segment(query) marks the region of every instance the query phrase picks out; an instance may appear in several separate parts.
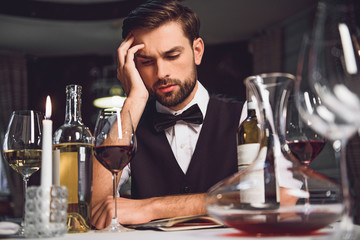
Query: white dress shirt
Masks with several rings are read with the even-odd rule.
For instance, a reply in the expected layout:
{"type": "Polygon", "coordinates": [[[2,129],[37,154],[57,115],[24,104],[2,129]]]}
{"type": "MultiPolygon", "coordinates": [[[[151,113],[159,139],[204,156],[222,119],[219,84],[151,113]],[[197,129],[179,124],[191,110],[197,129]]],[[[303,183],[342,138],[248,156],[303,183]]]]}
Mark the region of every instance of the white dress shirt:
{"type": "MultiPolygon", "coordinates": [[[[193,124],[180,120],[172,127],[170,127],[165,130],[165,134],[167,138],[172,149],[172,151],[180,167],[186,175],[186,173],[191,159],[201,130],[202,124],[193,124]]],[[[193,105],[198,104],[204,118],[205,117],[209,99],[209,94],[207,90],[198,82],[198,89],[192,101],[186,106],[182,110],[176,111],[162,105],[158,102],[156,102],[156,107],[157,111],[161,113],[165,113],[174,115],[178,115],[182,113],[193,105]]]]}

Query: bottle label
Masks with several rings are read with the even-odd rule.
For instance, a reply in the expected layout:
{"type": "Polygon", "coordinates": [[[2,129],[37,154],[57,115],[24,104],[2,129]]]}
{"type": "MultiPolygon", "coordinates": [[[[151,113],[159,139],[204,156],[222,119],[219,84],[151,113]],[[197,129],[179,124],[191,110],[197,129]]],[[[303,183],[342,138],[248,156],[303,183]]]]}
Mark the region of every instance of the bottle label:
{"type": "Polygon", "coordinates": [[[70,204],[79,202],[78,197],[78,153],[76,152],[61,152],[60,155],[60,185],[62,186],[66,186],[68,189],[68,203],[70,204]]]}
{"type": "Polygon", "coordinates": [[[260,145],[259,143],[252,143],[248,144],[237,145],[237,150],[238,164],[239,170],[245,166],[248,166],[254,161],[258,154],[259,153],[260,145]]]}
{"type": "Polygon", "coordinates": [[[254,171],[248,172],[245,176],[242,181],[242,183],[244,183],[249,186],[247,186],[241,187],[240,196],[240,202],[243,203],[249,203],[253,205],[260,204],[265,202],[265,198],[264,177],[264,170],[262,169],[257,169],[254,171]]]}
{"type": "Polygon", "coordinates": [[[253,144],[245,144],[241,146],[248,145],[252,145],[253,148],[248,148],[248,151],[255,151],[256,149],[256,154],[252,155],[253,160],[258,156],[259,156],[254,164],[255,164],[250,171],[245,174],[243,180],[242,179],[243,186],[240,186],[241,189],[240,194],[240,203],[249,203],[254,206],[258,205],[261,206],[265,201],[265,186],[264,171],[263,167],[265,160],[267,150],[266,146],[259,150],[261,144],[254,144],[258,146],[254,146],[253,144]]]}
{"type": "Polygon", "coordinates": [[[81,198],[83,198],[83,194],[81,194],[86,192],[87,185],[84,183],[88,183],[86,181],[86,174],[90,174],[86,171],[86,148],[82,146],[80,148],[79,146],[78,157],[78,166],[79,170],[78,175],[78,182],[84,184],[78,184],[79,193],[78,197],[80,201],[84,201],[86,200],[81,198]]]}

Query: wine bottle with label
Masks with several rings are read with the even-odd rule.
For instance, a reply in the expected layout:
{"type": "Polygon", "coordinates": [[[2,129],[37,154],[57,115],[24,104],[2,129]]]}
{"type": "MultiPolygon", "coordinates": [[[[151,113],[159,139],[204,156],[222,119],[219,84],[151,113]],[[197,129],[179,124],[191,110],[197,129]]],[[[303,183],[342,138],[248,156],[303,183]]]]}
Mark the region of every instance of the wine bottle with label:
{"type": "Polygon", "coordinates": [[[237,138],[238,165],[238,170],[240,171],[248,167],[253,161],[257,155],[260,149],[259,136],[260,131],[256,115],[255,107],[255,103],[249,100],[247,102],[247,116],[245,120],[241,123],[238,129],[237,138]]]}
{"type": "Polygon", "coordinates": [[[54,185],[59,184],[68,188],[68,232],[72,233],[85,232],[90,231],[91,213],[92,177],[93,153],[93,138],[89,129],[83,124],[81,114],[81,101],[82,87],[78,85],[68,85],[66,88],[66,105],[65,122],[60,128],[55,131],[53,139],[54,147],[54,185]]]}
{"type": "MultiPolygon", "coordinates": [[[[237,146],[238,168],[238,172],[243,171],[247,169],[253,162],[256,158],[259,152],[260,148],[260,144],[259,139],[260,129],[259,127],[255,109],[255,103],[248,99],[247,104],[247,116],[245,120],[241,123],[238,129],[237,136],[237,146]]],[[[264,192],[265,194],[264,184],[260,184],[254,184],[255,187],[250,188],[241,192],[240,197],[240,202],[246,206],[258,203],[261,203],[265,201],[264,192]]],[[[261,183],[264,179],[264,172],[261,167],[258,171],[254,171],[249,175],[246,176],[250,182],[256,179],[261,183]]]]}
{"type": "Polygon", "coordinates": [[[252,171],[245,175],[248,182],[251,182],[251,187],[242,191],[240,197],[240,201],[245,208],[255,208],[258,206],[264,206],[268,204],[272,206],[279,201],[277,182],[275,176],[274,160],[267,157],[267,152],[272,149],[267,149],[266,142],[267,138],[265,134],[260,140],[260,128],[256,114],[256,103],[252,101],[249,96],[247,103],[247,110],[248,114],[246,119],[241,124],[238,129],[237,138],[238,168],[238,172],[246,170],[256,159],[252,171]]]}

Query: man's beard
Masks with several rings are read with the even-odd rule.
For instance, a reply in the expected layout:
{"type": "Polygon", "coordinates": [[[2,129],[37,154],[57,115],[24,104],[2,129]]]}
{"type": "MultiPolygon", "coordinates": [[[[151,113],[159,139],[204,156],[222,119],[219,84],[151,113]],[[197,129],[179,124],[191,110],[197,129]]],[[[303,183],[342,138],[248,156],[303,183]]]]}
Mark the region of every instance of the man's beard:
{"type": "Polygon", "coordinates": [[[174,79],[170,78],[159,79],[154,85],[152,89],[149,91],[152,96],[159,102],[163,105],[167,107],[171,107],[176,106],[184,101],[192,92],[195,87],[196,83],[196,73],[192,76],[188,78],[183,82],[178,79],[174,79]],[[161,86],[163,85],[167,85],[168,84],[174,84],[178,85],[180,89],[179,90],[175,92],[171,91],[172,92],[164,93],[163,95],[157,94],[156,89],[161,86]]]}

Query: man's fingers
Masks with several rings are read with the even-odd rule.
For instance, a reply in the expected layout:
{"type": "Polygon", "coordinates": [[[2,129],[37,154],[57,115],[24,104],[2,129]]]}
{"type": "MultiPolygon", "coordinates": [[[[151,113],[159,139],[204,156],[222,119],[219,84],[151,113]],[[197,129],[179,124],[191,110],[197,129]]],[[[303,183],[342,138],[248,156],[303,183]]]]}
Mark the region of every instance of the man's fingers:
{"type": "Polygon", "coordinates": [[[113,215],[113,207],[114,203],[112,198],[113,197],[109,196],[102,203],[95,206],[94,207],[92,211],[92,215],[91,224],[98,229],[100,229],[104,228],[108,225],[110,224],[113,215]]]}
{"type": "Polygon", "coordinates": [[[128,36],[120,45],[117,51],[118,53],[118,61],[119,67],[123,67],[123,66],[125,63],[125,58],[127,54],[127,52],[133,43],[134,41],[134,37],[129,35],[128,36]]]}
{"type": "Polygon", "coordinates": [[[132,47],[126,51],[126,54],[124,54],[122,49],[120,50],[119,51],[119,64],[117,70],[117,77],[120,81],[124,72],[124,68],[126,64],[130,64],[134,65],[131,67],[134,68],[132,71],[137,71],[135,68],[135,67],[134,56],[137,51],[143,48],[144,48],[145,45],[144,44],[140,44],[132,47]]]}
{"type": "Polygon", "coordinates": [[[138,44],[140,45],[136,45],[130,48],[127,52],[126,58],[125,59],[125,63],[130,63],[134,61],[134,57],[136,52],[141,49],[144,48],[145,45],[143,44],[138,44]]]}
{"type": "Polygon", "coordinates": [[[98,229],[100,229],[104,228],[104,222],[105,222],[103,218],[104,218],[103,213],[102,215],[103,209],[103,205],[100,205],[102,206],[95,211],[96,212],[92,211],[92,215],[91,224],[98,229]]]}

